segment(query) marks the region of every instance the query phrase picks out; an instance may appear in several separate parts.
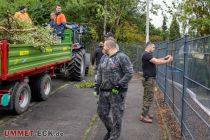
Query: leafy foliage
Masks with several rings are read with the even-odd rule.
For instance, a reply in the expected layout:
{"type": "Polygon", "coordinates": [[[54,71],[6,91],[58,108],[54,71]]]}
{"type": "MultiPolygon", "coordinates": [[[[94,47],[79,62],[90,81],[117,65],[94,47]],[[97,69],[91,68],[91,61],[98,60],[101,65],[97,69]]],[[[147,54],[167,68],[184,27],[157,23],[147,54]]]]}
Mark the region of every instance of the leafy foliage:
{"type": "Polygon", "coordinates": [[[73,85],[77,88],[92,88],[96,85],[95,84],[93,81],[89,80],[90,81],[82,81],[81,83],[73,85]]]}
{"type": "MultiPolygon", "coordinates": [[[[73,0],[69,1],[63,0],[17,0],[19,1],[11,0],[0,0],[0,21],[6,18],[5,13],[10,13],[12,16],[18,10],[20,5],[26,5],[28,8],[28,12],[32,20],[34,25],[42,26],[48,24],[49,20],[50,13],[55,11],[56,4],[62,5],[63,12],[66,16],[68,22],[85,23],[89,27],[89,31],[86,37],[87,41],[99,41],[103,40],[103,34],[104,16],[107,15],[107,21],[106,32],[111,31],[115,34],[115,38],[119,41],[128,42],[140,41],[144,41],[145,35],[145,25],[146,21],[145,10],[146,0],[107,0],[107,13],[105,10],[105,4],[104,0],[73,0]]],[[[157,29],[152,25],[150,31],[151,41],[156,41],[161,40],[161,30],[157,29]],[[152,37],[153,35],[156,37],[152,37]]],[[[153,4],[153,9],[150,11],[155,14],[160,7],[153,4]]]]}
{"type": "Polygon", "coordinates": [[[188,26],[189,27],[188,29],[191,36],[202,36],[210,34],[210,1],[208,0],[202,0],[198,1],[192,0],[186,0],[184,3],[180,4],[180,8],[182,12],[179,14],[180,20],[185,28],[186,30],[188,26]]]}
{"type": "Polygon", "coordinates": [[[39,48],[42,50],[46,50],[43,48],[48,47],[50,47],[50,45],[56,44],[56,41],[51,34],[51,30],[40,26],[36,26],[26,23],[26,22],[15,19],[8,13],[8,15],[6,15],[5,20],[2,20],[1,22],[2,26],[0,26],[0,39],[7,39],[10,43],[15,44],[27,44],[32,45],[37,48],[39,48]]]}
{"type": "MultiPolygon", "coordinates": [[[[68,21],[73,22],[84,23],[88,25],[89,29],[89,33],[88,40],[90,41],[94,40],[98,41],[103,40],[103,29],[104,19],[105,13],[107,16],[107,21],[106,32],[111,31],[115,34],[115,38],[119,41],[128,42],[140,41],[144,41],[145,27],[146,20],[145,11],[145,0],[108,0],[107,3],[107,12],[106,14],[105,8],[105,4],[104,0],[71,0],[73,1],[68,1],[63,8],[63,12],[64,12],[68,20],[68,21]]],[[[151,30],[151,35],[153,35],[153,30],[151,30]]],[[[158,37],[154,39],[161,39],[161,37],[158,37]]],[[[154,12],[158,7],[156,5],[156,9],[152,11],[154,12]]],[[[160,33],[159,35],[155,34],[156,36],[160,36],[160,33]]]]}
{"type": "Polygon", "coordinates": [[[165,15],[163,18],[162,32],[162,36],[163,40],[167,40],[168,36],[167,25],[166,26],[167,18],[165,15]]]}
{"type": "Polygon", "coordinates": [[[14,41],[11,43],[18,44],[29,44],[33,45],[33,47],[39,48],[43,51],[45,51],[45,48],[49,47],[54,44],[56,44],[56,40],[54,39],[52,35],[50,35],[51,33],[50,29],[47,29],[42,27],[36,26],[38,27],[34,27],[34,31],[32,32],[26,32],[16,33],[12,36],[10,38],[11,41],[14,41]]]}
{"type": "Polygon", "coordinates": [[[210,34],[210,1],[208,0],[198,0],[200,1],[192,0],[187,0],[179,2],[175,1],[174,1],[172,6],[168,6],[166,3],[166,5],[168,8],[167,12],[171,14],[172,16],[176,16],[181,26],[182,35],[183,34],[188,34],[192,37],[196,37],[203,36],[210,34]]]}
{"type": "Polygon", "coordinates": [[[38,26],[46,22],[47,18],[50,13],[48,10],[51,2],[49,0],[48,2],[40,0],[20,0],[16,1],[12,0],[1,0],[0,3],[0,24],[1,28],[0,35],[0,40],[5,39],[9,40],[10,43],[17,44],[29,44],[42,49],[56,43],[56,42],[50,34],[51,31],[41,26],[38,26]],[[14,19],[14,13],[18,11],[20,5],[27,5],[30,13],[32,13],[31,15],[34,25],[32,25],[20,20],[14,19]],[[45,15],[42,14],[45,13],[45,15]],[[36,12],[31,12],[34,11],[36,12]]]}
{"type": "Polygon", "coordinates": [[[179,25],[175,16],[174,15],[172,21],[169,31],[169,40],[173,40],[177,39],[181,37],[180,33],[180,29],[179,25]]]}

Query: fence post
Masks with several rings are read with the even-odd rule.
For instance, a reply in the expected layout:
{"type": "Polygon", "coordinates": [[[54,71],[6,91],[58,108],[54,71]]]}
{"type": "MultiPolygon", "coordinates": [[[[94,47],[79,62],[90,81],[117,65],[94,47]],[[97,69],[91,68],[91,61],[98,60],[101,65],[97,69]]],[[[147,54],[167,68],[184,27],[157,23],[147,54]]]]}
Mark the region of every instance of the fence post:
{"type": "Polygon", "coordinates": [[[136,55],[136,61],[137,59],[136,66],[137,68],[136,69],[139,73],[140,69],[140,65],[141,67],[140,62],[140,58],[141,60],[139,53],[139,46],[137,46],[139,45],[135,46],[137,54],[136,55]]]}
{"type": "Polygon", "coordinates": [[[186,92],[187,84],[187,80],[186,78],[188,74],[188,59],[187,61],[188,57],[189,50],[188,39],[188,35],[185,35],[184,38],[184,63],[183,78],[183,84],[182,99],[182,104],[181,119],[181,136],[183,133],[183,127],[184,119],[183,121],[184,117],[184,106],[185,102],[184,104],[185,100],[184,102],[186,92]]]}
{"type": "MultiPolygon", "coordinates": [[[[159,77],[158,79],[159,75],[159,67],[157,65],[156,67],[157,71],[156,69],[157,73],[156,71],[157,83],[158,87],[159,85],[159,77]]],[[[160,44],[159,46],[160,43],[158,41],[157,46],[157,51],[156,58],[159,58],[159,50],[160,44]]]]}
{"type": "Polygon", "coordinates": [[[171,62],[171,67],[170,65],[171,69],[171,79],[172,83],[171,84],[172,96],[173,100],[172,98],[173,104],[173,111],[175,114],[175,101],[174,97],[175,99],[174,94],[174,71],[173,73],[174,69],[175,63],[174,65],[175,61],[175,57],[174,54],[176,42],[174,42],[171,48],[171,54],[174,58],[174,61],[171,62]]]}
{"type": "MultiPolygon", "coordinates": [[[[166,63],[165,72],[165,82],[164,80],[165,84],[164,87],[165,85],[164,89],[165,87],[164,98],[164,103],[166,100],[166,94],[167,90],[166,92],[167,85],[166,87],[167,75],[167,65],[166,63]]],[[[168,55],[168,47],[169,41],[167,41],[166,44],[166,55],[168,55]]]]}

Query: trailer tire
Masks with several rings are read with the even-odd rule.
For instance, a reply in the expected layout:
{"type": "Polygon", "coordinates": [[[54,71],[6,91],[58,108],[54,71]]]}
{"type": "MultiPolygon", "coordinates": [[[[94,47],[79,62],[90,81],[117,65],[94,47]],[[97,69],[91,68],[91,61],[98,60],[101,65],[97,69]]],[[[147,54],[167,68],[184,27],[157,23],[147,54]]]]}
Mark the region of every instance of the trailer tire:
{"type": "Polygon", "coordinates": [[[20,114],[26,111],[28,108],[30,104],[31,98],[31,91],[29,86],[28,83],[22,82],[20,83],[19,83],[17,87],[13,90],[13,110],[15,114],[20,114]]]}
{"type": "Polygon", "coordinates": [[[50,75],[45,73],[46,74],[43,74],[35,78],[33,78],[33,80],[31,84],[32,95],[33,99],[35,99],[37,101],[44,101],[48,99],[50,95],[50,93],[52,86],[52,81],[50,75]]]}
{"type": "Polygon", "coordinates": [[[66,72],[66,76],[72,80],[76,81],[80,81],[84,79],[85,75],[85,68],[86,70],[85,63],[85,50],[83,49],[79,50],[75,50],[73,53],[73,59],[72,61],[68,63],[68,67],[66,72]]]}

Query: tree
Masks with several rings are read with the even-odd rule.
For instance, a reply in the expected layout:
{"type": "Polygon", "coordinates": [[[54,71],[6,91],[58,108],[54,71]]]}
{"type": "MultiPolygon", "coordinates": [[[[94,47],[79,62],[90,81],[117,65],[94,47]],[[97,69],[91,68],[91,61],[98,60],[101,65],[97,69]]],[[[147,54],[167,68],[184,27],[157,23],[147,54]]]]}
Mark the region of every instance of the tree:
{"type": "Polygon", "coordinates": [[[180,4],[180,9],[181,11],[179,15],[180,20],[185,28],[186,33],[188,31],[191,36],[202,36],[210,34],[210,1],[208,0],[201,0],[197,1],[193,0],[186,0],[186,1],[180,4]]]}
{"type": "MultiPolygon", "coordinates": [[[[145,25],[146,21],[145,10],[146,0],[107,0],[107,8],[104,0],[73,0],[69,1],[63,0],[17,0],[19,1],[11,0],[0,0],[0,26],[8,27],[7,20],[7,15],[13,16],[18,9],[20,5],[26,5],[28,8],[28,12],[33,21],[34,25],[45,26],[50,20],[50,13],[55,11],[55,8],[57,4],[61,5],[63,12],[66,16],[68,22],[81,23],[85,23],[88,27],[88,34],[86,35],[87,41],[99,41],[103,40],[103,33],[104,17],[106,13],[106,32],[111,31],[115,34],[115,38],[119,41],[129,42],[138,41],[138,42],[142,41],[145,35],[145,25]]],[[[151,26],[151,37],[154,33],[155,37],[155,41],[161,39],[161,34],[159,29],[157,29],[153,26],[151,26]]],[[[151,12],[155,13],[158,8],[158,5],[153,5],[151,12]]]]}
{"type": "Polygon", "coordinates": [[[163,18],[162,32],[162,34],[161,32],[162,36],[162,37],[164,41],[167,40],[168,36],[167,25],[166,26],[167,18],[165,15],[163,18]]]}
{"type": "Polygon", "coordinates": [[[105,0],[104,7],[104,13],[105,11],[104,18],[104,28],[103,31],[104,29],[103,33],[105,36],[106,32],[106,28],[107,14],[107,0],[105,0]]]}
{"type": "Polygon", "coordinates": [[[169,29],[169,40],[173,40],[177,39],[181,37],[180,33],[180,29],[179,25],[175,16],[173,16],[172,22],[169,29]]]}
{"type": "Polygon", "coordinates": [[[203,36],[210,34],[210,0],[187,0],[183,1],[179,1],[173,2],[173,6],[168,6],[165,2],[165,4],[168,8],[167,12],[171,14],[172,15],[176,15],[177,18],[180,23],[183,35],[184,34],[188,34],[192,37],[196,37],[203,36]]]}

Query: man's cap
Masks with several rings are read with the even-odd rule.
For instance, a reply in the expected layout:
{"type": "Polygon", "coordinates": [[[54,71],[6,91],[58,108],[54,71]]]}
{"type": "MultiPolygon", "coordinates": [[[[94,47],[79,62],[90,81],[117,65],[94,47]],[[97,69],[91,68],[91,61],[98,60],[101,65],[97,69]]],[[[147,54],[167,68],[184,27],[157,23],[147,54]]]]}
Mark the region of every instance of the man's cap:
{"type": "Polygon", "coordinates": [[[19,7],[19,9],[20,11],[26,8],[27,7],[23,5],[19,7]]]}
{"type": "Polygon", "coordinates": [[[101,47],[104,45],[103,42],[100,42],[99,45],[101,47]]]}
{"type": "Polygon", "coordinates": [[[105,41],[110,40],[117,42],[116,41],[114,38],[115,37],[106,37],[105,41]]]}
{"type": "Polygon", "coordinates": [[[113,33],[112,32],[108,32],[103,36],[106,37],[114,37],[113,33]]]}

